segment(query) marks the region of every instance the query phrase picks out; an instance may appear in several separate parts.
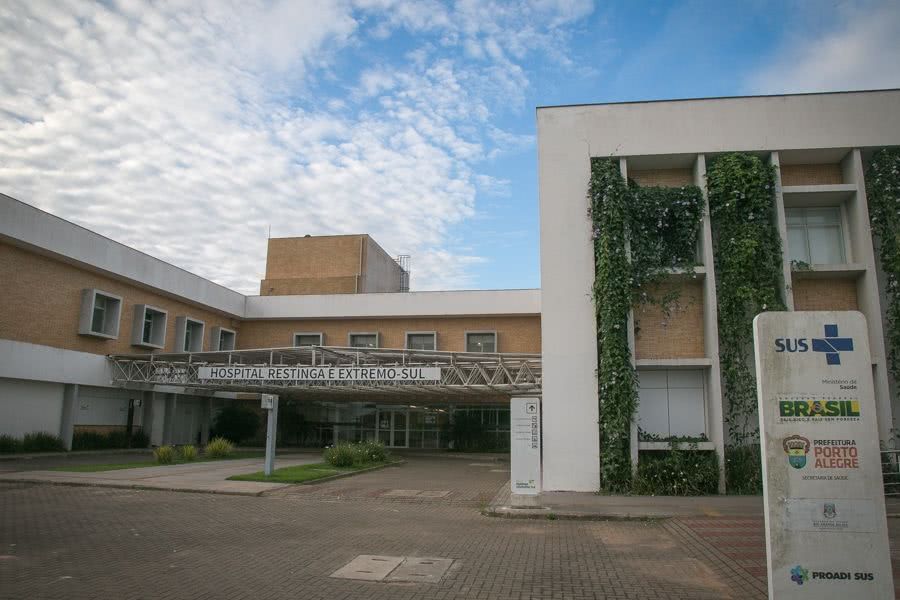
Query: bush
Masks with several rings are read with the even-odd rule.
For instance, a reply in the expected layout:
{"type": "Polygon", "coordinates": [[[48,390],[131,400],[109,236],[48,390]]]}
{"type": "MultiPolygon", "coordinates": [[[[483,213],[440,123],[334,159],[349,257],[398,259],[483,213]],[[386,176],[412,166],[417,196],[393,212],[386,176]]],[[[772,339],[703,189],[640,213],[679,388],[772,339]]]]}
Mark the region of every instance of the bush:
{"type": "Polygon", "coordinates": [[[156,462],[163,465],[167,465],[172,464],[175,460],[176,454],[174,446],[158,446],[153,452],[156,462]]]}
{"type": "Polygon", "coordinates": [[[114,431],[106,433],[102,433],[87,431],[78,432],[73,435],[72,450],[96,450],[130,448],[145,448],[149,446],[149,437],[141,431],[134,432],[129,440],[126,431],[114,431]]]}
{"type": "Polygon", "coordinates": [[[234,450],[233,444],[228,440],[222,437],[216,437],[208,442],[207,446],[205,448],[205,455],[209,458],[217,459],[220,458],[225,458],[231,455],[234,450]]]}
{"type": "Polygon", "coordinates": [[[709,451],[699,451],[683,447],[674,442],[670,451],[649,451],[641,453],[637,471],[632,486],[633,493],[641,495],[661,495],[684,496],[704,495],[717,493],[719,477],[718,462],[715,452],[709,451]]]}
{"type": "Polygon", "coordinates": [[[47,432],[32,432],[25,435],[22,444],[23,451],[28,452],[42,452],[65,451],[64,445],[61,439],[57,436],[47,432]]]}
{"type": "Polygon", "coordinates": [[[261,422],[259,414],[248,406],[236,403],[224,407],[215,418],[214,428],[216,436],[225,438],[235,444],[239,444],[244,440],[252,438],[260,428],[261,422]]]}
{"type": "Polygon", "coordinates": [[[383,443],[376,441],[367,441],[357,444],[357,460],[363,463],[370,463],[383,462],[388,459],[389,453],[383,443]]]}
{"type": "Polygon", "coordinates": [[[381,442],[370,441],[355,443],[340,443],[333,447],[327,448],[323,454],[324,460],[335,467],[365,466],[374,463],[385,462],[389,456],[387,449],[381,442]]]}
{"type": "Polygon", "coordinates": [[[763,489],[760,446],[756,444],[745,446],[729,446],[725,448],[726,470],[726,489],[729,494],[761,494],[763,489]]]}
{"type": "Polygon", "coordinates": [[[184,445],[179,448],[179,453],[181,460],[188,462],[196,460],[197,456],[197,450],[195,446],[188,444],[189,445],[184,445]]]}
{"type": "Polygon", "coordinates": [[[0,453],[14,453],[22,451],[22,441],[14,436],[6,434],[0,435],[0,453]]]}
{"type": "Polygon", "coordinates": [[[334,467],[350,467],[354,465],[356,458],[356,452],[354,448],[354,444],[346,443],[340,443],[335,446],[326,449],[323,454],[324,460],[334,467]]]}

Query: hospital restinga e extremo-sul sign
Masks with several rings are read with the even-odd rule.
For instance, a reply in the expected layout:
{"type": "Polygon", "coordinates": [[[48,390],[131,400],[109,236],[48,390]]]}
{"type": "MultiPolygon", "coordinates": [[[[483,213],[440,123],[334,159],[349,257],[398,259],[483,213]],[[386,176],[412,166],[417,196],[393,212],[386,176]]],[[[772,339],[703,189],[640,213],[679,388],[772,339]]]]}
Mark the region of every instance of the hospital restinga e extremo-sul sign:
{"type": "Polygon", "coordinates": [[[315,381],[338,382],[435,382],[441,380],[441,367],[405,366],[387,366],[369,367],[347,366],[246,366],[224,365],[199,367],[197,376],[199,380],[236,381],[284,381],[307,382],[315,381]]]}
{"type": "Polygon", "coordinates": [[[766,312],[753,320],[763,469],[769,599],[894,598],[893,579],[888,542],[873,380],[866,319],[860,312],[766,312]]]}

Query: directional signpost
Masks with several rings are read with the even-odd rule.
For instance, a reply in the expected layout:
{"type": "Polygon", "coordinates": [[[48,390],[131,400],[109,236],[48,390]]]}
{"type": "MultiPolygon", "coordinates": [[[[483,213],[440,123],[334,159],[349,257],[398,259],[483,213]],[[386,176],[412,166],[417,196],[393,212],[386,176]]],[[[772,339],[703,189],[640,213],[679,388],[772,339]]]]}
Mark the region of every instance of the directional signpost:
{"type": "Polygon", "coordinates": [[[541,414],[539,397],[512,397],[511,402],[511,491],[513,504],[522,504],[535,503],[541,492],[541,414]]]}
{"type": "Polygon", "coordinates": [[[894,598],[871,363],[865,317],[859,312],[766,312],[754,319],[754,331],[764,489],[769,599],[804,598],[823,600],[834,598],[894,598]]]}

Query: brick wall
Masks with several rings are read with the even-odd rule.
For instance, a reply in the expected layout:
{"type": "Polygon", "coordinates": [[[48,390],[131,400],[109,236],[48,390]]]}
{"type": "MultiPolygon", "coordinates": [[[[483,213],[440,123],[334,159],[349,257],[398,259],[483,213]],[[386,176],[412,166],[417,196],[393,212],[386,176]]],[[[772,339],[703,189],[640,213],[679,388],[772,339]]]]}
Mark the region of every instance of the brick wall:
{"type": "Polygon", "coordinates": [[[2,285],[2,309],[0,313],[0,338],[99,354],[122,353],[147,353],[147,349],[132,346],[130,342],[135,304],[149,304],[168,311],[165,346],[165,351],[175,351],[175,318],[184,315],[205,322],[204,349],[208,349],[211,327],[220,326],[238,331],[237,340],[241,338],[239,323],[228,316],[125,282],[34,253],[5,243],[0,243],[0,281],[2,285]],[[83,288],[95,288],[123,297],[118,340],[108,340],[78,335],[81,310],[82,292],[83,288]]]}
{"type": "Polygon", "coordinates": [[[452,351],[465,351],[465,331],[498,331],[498,351],[503,352],[516,352],[537,353],[541,351],[540,316],[399,318],[385,319],[307,319],[264,321],[244,321],[238,341],[238,348],[258,348],[291,346],[294,332],[324,333],[324,345],[347,346],[349,333],[376,332],[380,334],[379,345],[386,348],[405,348],[405,332],[422,331],[435,331],[437,335],[437,350],[452,351]]]}
{"type": "Polygon", "coordinates": [[[804,165],[782,165],[781,170],[782,186],[817,185],[839,184],[843,183],[843,176],[840,164],[808,164],[804,165]]]}
{"type": "Polygon", "coordinates": [[[804,310],[808,311],[823,310],[859,310],[857,296],[856,281],[851,279],[799,279],[793,277],[793,293],[795,309],[799,311],[804,310]]]}
{"type": "Polygon", "coordinates": [[[277,295],[337,294],[356,293],[358,289],[358,276],[352,276],[339,277],[299,278],[287,279],[265,279],[260,282],[260,295],[264,296],[277,295]]]}
{"type": "Polygon", "coordinates": [[[650,293],[656,297],[661,297],[669,291],[677,289],[680,293],[677,303],[673,304],[667,317],[659,305],[646,303],[636,307],[634,312],[637,328],[635,339],[635,359],[694,358],[705,357],[703,313],[704,307],[702,282],[691,282],[682,283],[668,283],[655,286],[650,293]]]}
{"type": "Polygon", "coordinates": [[[628,170],[628,176],[641,186],[679,187],[689,185],[694,185],[692,169],[663,169],[641,170],[628,170]]]}

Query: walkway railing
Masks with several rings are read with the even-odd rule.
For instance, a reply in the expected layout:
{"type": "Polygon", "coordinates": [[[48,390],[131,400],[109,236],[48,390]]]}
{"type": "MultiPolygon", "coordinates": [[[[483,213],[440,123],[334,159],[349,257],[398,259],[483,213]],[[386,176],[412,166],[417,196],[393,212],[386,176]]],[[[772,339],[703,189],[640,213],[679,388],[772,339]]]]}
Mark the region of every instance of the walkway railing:
{"type": "Polygon", "coordinates": [[[448,352],[440,351],[309,346],[209,352],[164,353],[133,355],[110,355],[115,383],[126,387],[152,389],[158,386],[180,386],[195,390],[267,392],[286,394],[303,392],[319,394],[347,394],[384,396],[411,395],[421,398],[455,396],[506,396],[518,394],[539,394],[541,387],[541,356],[536,354],[448,352]],[[200,368],[217,366],[242,367],[440,367],[440,379],[432,381],[367,381],[349,380],[327,381],[299,380],[213,380],[200,378],[200,368]]]}

